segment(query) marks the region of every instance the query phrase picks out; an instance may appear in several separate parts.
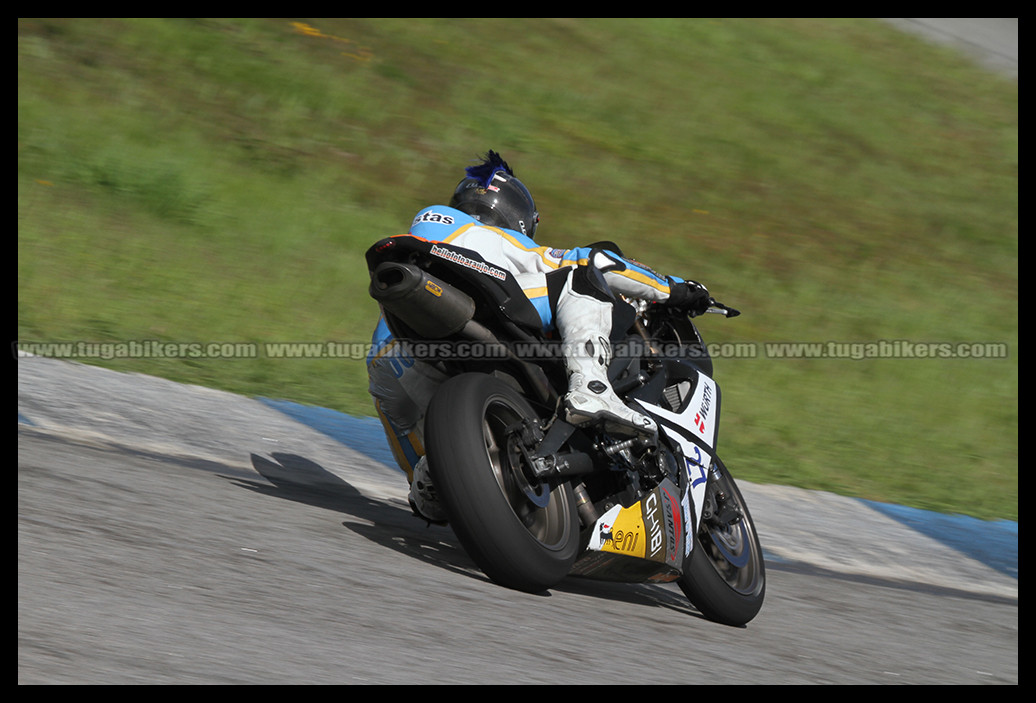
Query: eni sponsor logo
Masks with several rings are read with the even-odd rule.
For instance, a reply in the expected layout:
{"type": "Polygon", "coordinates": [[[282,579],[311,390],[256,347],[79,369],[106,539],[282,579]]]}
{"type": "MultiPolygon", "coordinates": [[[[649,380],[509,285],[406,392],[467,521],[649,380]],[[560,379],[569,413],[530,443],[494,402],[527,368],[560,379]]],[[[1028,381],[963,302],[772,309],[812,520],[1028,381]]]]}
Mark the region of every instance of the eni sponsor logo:
{"type": "Polygon", "coordinates": [[[632,508],[620,510],[610,524],[601,524],[601,550],[631,556],[643,557],[645,540],[639,505],[632,508]]]}
{"type": "Polygon", "coordinates": [[[425,285],[425,290],[437,297],[441,297],[443,291],[441,287],[432,281],[428,280],[425,285]]]}
{"type": "Polygon", "coordinates": [[[611,540],[612,548],[621,552],[636,552],[639,537],[639,533],[635,531],[614,530],[611,536],[611,540]]]}

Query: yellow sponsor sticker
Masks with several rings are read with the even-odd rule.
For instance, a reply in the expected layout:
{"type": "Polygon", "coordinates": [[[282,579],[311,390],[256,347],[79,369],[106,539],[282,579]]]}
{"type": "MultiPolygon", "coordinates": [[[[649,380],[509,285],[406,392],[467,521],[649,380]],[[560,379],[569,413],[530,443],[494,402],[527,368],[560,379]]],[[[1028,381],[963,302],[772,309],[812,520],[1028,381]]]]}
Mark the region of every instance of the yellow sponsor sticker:
{"type": "Polygon", "coordinates": [[[628,508],[622,508],[610,526],[610,532],[603,534],[601,550],[623,555],[643,558],[645,554],[645,533],[643,524],[641,503],[639,502],[628,508]]]}

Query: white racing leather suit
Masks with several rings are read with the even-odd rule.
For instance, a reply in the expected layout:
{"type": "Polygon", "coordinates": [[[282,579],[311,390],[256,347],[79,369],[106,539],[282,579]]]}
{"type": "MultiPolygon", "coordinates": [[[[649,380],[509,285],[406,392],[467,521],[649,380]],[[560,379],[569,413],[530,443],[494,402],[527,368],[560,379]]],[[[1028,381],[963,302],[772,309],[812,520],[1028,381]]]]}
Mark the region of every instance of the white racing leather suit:
{"type": "MultiPolygon", "coordinates": [[[[605,374],[611,352],[608,340],[611,331],[612,305],[607,288],[626,297],[661,302],[669,298],[669,281],[641,264],[609,251],[588,247],[560,249],[539,245],[531,238],[512,230],[485,226],[464,212],[444,206],[431,206],[417,213],[409,234],[431,241],[448,243],[478,252],[487,262],[511,272],[539,313],[544,331],[557,330],[564,344],[564,355],[569,374],[569,392],[565,399],[570,421],[578,423],[608,416],[649,433],[658,431],[651,419],[626,407],[612,391],[605,374]],[[575,271],[592,263],[602,274],[607,284],[604,291],[581,283],[575,271]]],[[[422,437],[424,411],[436,388],[446,378],[430,365],[406,358],[382,318],[376,329],[367,361],[371,393],[397,462],[413,484],[415,467],[424,453],[422,437]]]]}

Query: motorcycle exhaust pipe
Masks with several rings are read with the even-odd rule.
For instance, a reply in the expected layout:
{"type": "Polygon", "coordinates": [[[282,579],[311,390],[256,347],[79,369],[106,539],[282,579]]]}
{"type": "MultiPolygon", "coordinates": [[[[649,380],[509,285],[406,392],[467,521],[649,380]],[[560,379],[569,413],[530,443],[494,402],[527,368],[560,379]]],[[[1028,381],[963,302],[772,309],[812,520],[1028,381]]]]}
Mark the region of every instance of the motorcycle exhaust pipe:
{"type": "Polygon", "coordinates": [[[485,345],[487,353],[492,352],[494,358],[514,360],[524,370],[532,390],[541,401],[548,402],[556,398],[541,368],[517,357],[488,329],[473,318],[476,307],[474,300],[463,292],[414,265],[394,262],[383,262],[377,266],[371,274],[369,293],[387,312],[395,316],[420,336],[427,339],[443,339],[456,334],[485,345]]]}
{"type": "Polygon", "coordinates": [[[572,486],[576,501],[577,512],[584,527],[589,527],[595,524],[600,515],[590,498],[583,483],[579,482],[572,486]]]}
{"type": "Polygon", "coordinates": [[[471,297],[413,265],[393,262],[383,262],[371,273],[370,295],[389,312],[421,336],[430,339],[441,339],[459,332],[472,320],[475,310],[475,303],[471,297]]]}

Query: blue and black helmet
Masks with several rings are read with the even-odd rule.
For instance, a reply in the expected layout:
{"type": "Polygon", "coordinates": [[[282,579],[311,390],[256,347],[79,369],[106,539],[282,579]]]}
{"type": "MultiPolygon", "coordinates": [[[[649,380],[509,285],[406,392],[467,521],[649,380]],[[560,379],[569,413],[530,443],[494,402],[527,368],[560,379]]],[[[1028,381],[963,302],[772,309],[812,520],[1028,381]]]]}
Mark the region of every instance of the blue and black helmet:
{"type": "Polygon", "coordinates": [[[483,224],[513,230],[534,238],[539,218],[532,195],[523,183],[515,177],[513,171],[497,152],[489,151],[481,164],[465,168],[467,175],[458,185],[448,205],[470,215],[483,224]]]}

